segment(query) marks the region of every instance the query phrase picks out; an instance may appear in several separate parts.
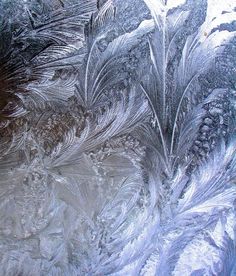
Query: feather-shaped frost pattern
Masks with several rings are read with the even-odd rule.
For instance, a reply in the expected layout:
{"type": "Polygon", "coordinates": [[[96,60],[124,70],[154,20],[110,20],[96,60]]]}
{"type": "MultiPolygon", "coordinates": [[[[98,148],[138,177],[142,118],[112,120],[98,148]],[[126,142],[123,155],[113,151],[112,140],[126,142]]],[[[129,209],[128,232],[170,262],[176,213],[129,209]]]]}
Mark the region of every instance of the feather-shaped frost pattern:
{"type": "MultiPolygon", "coordinates": [[[[156,31],[150,41],[150,54],[152,65],[149,76],[145,77],[142,84],[142,89],[149,101],[152,109],[160,136],[161,146],[161,151],[166,161],[172,166],[175,159],[178,155],[175,151],[179,140],[178,137],[185,134],[181,133],[179,125],[183,124],[183,120],[186,116],[186,120],[190,119],[188,112],[194,104],[190,99],[194,96],[187,93],[199,93],[198,88],[198,78],[209,70],[218,56],[222,55],[226,44],[236,35],[233,31],[224,30],[218,31],[221,24],[229,24],[234,17],[234,11],[230,7],[229,12],[232,16],[227,17],[223,15],[216,25],[214,14],[211,14],[212,5],[211,1],[208,2],[207,19],[194,33],[189,35],[180,45],[184,45],[180,59],[175,56],[170,55],[171,51],[175,52],[174,47],[177,47],[175,40],[183,33],[186,26],[186,20],[190,18],[191,10],[186,10],[188,6],[181,3],[177,10],[168,5],[168,1],[146,1],[146,3],[155,20],[156,26],[156,31]],[[172,65],[173,61],[179,64],[176,66],[172,65]],[[167,103],[166,99],[170,99],[167,103]],[[176,28],[179,24],[181,26],[176,28]]],[[[186,144],[191,145],[191,139],[186,144]]],[[[224,4],[227,8],[228,3],[224,4]]],[[[191,124],[195,125],[194,120],[191,124]]],[[[200,113],[196,111],[199,115],[200,121],[200,113]]],[[[197,118],[193,115],[193,119],[197,118]]]]}
{"type": "Polygon", "coordinates": [[[125,73],[119,71],[119,69],[125,61],[127,59],[125,57],[132,48],[138,44],[141,38],[149,33],[153,30],[154,26],[153,20],[144,20],[137,29],[132,32],[122,35],[112,41],[102,53],[99,50],[97,46],[97,42],[100,38],[95,39],[91,47],[90,51],[88,55],[87,64],[85,73],[84,90],[84,95],[85,103],[89,106],[94,105],[99,99],[104,92],[112,86],[122,81],[125,77],[125,73]],[[116,76],[114,79],[114,75],[116,76]]]}
{"type": "Polygon", "coordinates": [[[236,67],[236,2],[231,0],[131,0],[124,1],[116,0],[1,0],[0,5],[0,266],[0,276],[21,275],[50,275],[120,275],[141,276],[198,275],[234,275],[236,270],[235,202],[236,198],[236,94],[235,89],[236,67]]]}
{"type": "Polygon", "coordinates": [[[60,154],[52,164],[55,166],[76,162],[77,159],[80,159],[82,152],[88,152],[105,143],[107,137],[111,139],[116,136],[122,135],[130,131],[140,123],[141,123],[143,118],[149,113],[147,101],[140,101],[140,96],[136,96],[134,93],[134,90],[130,90],[128,96],[123,95],[119,101],[111,108],[103,109],[105,110],[101,112],[97,112],[94,116],[87,117],[87,123],[84,130],[79,138],[82,143],[77,143],[70,139],[70,143],[67,151],[61,152],[60,150],[60,154]],[[129,99],[129,105],[127,105],[125,98],[129,99]]]}

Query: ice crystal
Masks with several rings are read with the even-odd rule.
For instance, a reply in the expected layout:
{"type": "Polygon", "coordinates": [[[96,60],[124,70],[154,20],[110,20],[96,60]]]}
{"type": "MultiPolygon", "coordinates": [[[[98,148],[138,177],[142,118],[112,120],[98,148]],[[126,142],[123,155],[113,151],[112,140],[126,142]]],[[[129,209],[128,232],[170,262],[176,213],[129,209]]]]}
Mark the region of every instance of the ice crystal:
{"type": "Polygon", "coordinates": [[[236,275],[235,201],[236,197],[236,124],[235,119],[236,87],[236,1],[195,0],[0,0],[0,276],[31,275],[122,275],[164,276],[173,275],[236,275]]]}

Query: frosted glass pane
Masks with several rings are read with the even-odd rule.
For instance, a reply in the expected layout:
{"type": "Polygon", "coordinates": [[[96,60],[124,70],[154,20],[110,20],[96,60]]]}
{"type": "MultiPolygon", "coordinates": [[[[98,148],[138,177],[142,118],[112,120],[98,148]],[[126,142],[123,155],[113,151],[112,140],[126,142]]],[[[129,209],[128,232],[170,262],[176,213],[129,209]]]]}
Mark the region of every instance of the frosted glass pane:
{"type": "Polygon", "coordinates": [[[86,275],[143,276],[193,276],[214,275],[231,276],[236,275],[236,235],[235,231],[236,167],[236,2],[232,0],[219,1],[215,0],[0,0],[0,276],[82,276],[86,275]]]}

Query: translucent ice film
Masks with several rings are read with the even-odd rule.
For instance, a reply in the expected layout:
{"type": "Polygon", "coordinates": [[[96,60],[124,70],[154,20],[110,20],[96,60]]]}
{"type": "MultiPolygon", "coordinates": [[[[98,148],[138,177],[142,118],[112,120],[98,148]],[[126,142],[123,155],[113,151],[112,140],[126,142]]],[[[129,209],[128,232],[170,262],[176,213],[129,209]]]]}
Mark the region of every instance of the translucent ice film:
{"type": "Polygon", "coordinates": [[[0,0],[0,276],[224,276],[236,276],[236,48],[236,0],[0,0]]]}

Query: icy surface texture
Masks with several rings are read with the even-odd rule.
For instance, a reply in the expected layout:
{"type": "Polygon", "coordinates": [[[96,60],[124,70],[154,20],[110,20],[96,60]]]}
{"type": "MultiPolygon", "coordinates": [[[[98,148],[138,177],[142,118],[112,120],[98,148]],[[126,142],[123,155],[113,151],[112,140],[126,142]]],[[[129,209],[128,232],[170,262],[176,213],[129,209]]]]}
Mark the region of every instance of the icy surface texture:
{"type": "Polygon", "coordinates": [[[236,275],[235,212],[236,186],[236,123],[235,119],[236,103],[236,2],[231,0],[15,0],[0,0],[0,276],[50,276],[117,275],[169,276],[236,275]]]}

